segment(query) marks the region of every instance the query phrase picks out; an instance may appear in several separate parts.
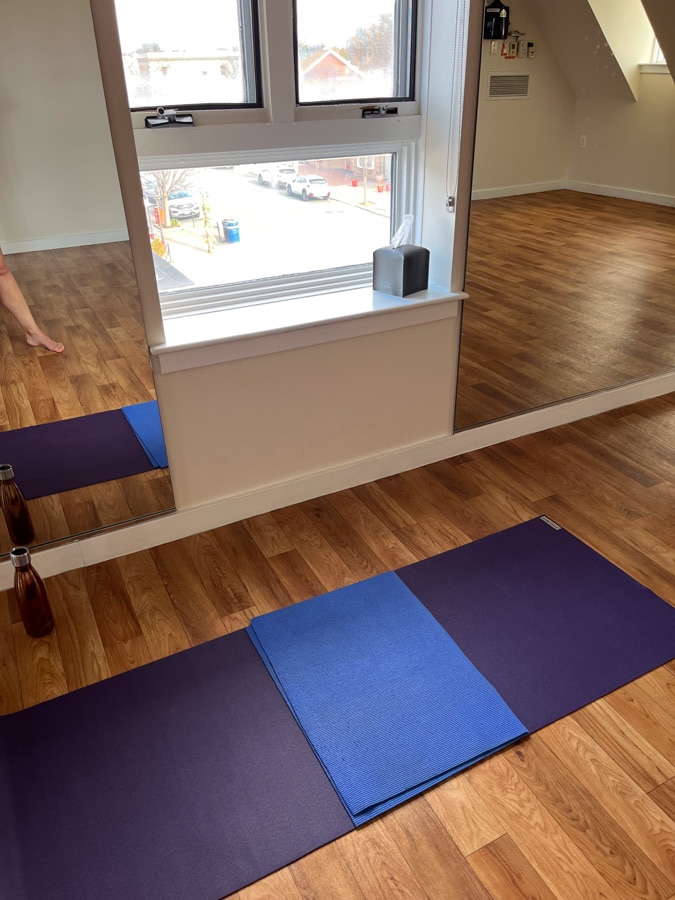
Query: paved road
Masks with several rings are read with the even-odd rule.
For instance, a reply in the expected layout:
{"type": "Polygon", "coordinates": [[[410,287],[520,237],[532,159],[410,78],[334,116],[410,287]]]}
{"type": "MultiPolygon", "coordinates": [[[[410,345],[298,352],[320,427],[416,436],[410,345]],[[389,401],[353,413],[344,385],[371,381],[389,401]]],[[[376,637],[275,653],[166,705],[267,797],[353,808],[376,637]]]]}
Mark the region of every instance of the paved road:
{"type": "Polygon", "coordinates": [[[181,242],[181,236],[167,228],[164,235],[170,242],[172,264],[197,284],[213,284],[261,278],[372,261],[372,251],[389,243],[388,194],[378,194],[374,187],[368,194],[368,208],[363,208],[363,187],[341,186],[332,190],[336,199],[303,202],[300,198],[288,196],[284,191],[259,185],[254,178],[246,177],[236,169],[212,169],[204,173],[203,185],[212,209],[212,219],[234,219],[239,223],[240,239],[239,243],[216,243],[208,254],[205,242],[198,239],[204,234],[203,221],[184,222],[180,230],[194,236],[190,243],[200,243],[204,249],[196,249],[181,242]]]}

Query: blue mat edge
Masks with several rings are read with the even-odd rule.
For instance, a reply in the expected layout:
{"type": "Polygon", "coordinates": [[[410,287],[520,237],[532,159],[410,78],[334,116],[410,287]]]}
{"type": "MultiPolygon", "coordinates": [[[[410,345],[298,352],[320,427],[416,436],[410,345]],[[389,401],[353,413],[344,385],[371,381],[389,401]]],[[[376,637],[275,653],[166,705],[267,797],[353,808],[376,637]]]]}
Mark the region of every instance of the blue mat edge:
{"type": "MultiPolygon", "coordinates": [[[[265,665],[268,672],[316,756],[333,788],[343,804],[354,825],[358,827],[446,780],[527,737],[530,733],[506,703],[497,690],[464,653],[452,636],[428,611],[424,605],[414,593],[408,589],[395,572],[391,571],[365,580],[372,581],[381,579],[394,578],[433,620],[465,658],[468,665],[493,691],[522,730],[509,739],[502,742],[467,760],[463,763],[443,771],[431,778],[412,786],[407,790],[375,805],[369,807],[358,813],[354,813],[350,810],[333,778],[329,769],[313,746],[312,741],[287,694],[275,668],[256,633],[254,625],[256,619],[263,619],[276,615],[273,611],[253,618],[250,624],[245,630],[265,665]]],[[[323,597],[327,597],[343,589],[334,590],[307,600],[315,602],[323,597]]],[[[292,606],[275,612],[288,613],[292,606]]],[[[355,587],[360,581],[346,587],[355,587]]]]}
{"type": "Polygon", "coordinates": [[[142,403],[125,406],[121,410],[148,458],[155,468],[168,468],[168,459],[157,401],[153,400],[142,403]]]}

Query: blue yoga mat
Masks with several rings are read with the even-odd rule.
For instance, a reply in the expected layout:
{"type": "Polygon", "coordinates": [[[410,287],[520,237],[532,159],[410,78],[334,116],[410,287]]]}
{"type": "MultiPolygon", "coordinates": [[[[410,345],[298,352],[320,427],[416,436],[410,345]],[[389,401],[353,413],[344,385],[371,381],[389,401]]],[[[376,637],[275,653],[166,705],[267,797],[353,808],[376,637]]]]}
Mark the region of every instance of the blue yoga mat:
{"type": "Polygon", "coordinates": [[[168,461],[157,401],[149,401],[144,403],[123,407],[122,412],[133,430],[142,447],[155,468],[168,468],[168,461]]]}
{"type": "Polygon", "coordinates": [[[526,735],[526,729],[451,638],[394,573],[388,573],[252,620],[248,632],[356,826],[374,817],[526,735]]]}

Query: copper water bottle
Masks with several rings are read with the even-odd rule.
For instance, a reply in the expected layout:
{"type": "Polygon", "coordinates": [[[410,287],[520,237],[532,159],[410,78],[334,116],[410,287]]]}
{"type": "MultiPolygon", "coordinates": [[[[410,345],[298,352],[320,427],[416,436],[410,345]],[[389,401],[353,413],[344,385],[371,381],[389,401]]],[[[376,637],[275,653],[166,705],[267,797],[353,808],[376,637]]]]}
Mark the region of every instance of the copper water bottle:
{"type": "Polygon", "coordinates": [[[14,589],[25,630],[32,637],[41,637],[50,633],[54,626],[54,622],[44,583],[32,565],[30,551],[25,547],[16,547],[10,551],[10,557],[15,570],[14,575],[14,589]]]}
{"type": "Polygon", "coordinates": [[[34,541],[35,534],[27,504],[22,492],[16,483],[12,466],[8,464],[0,464],[0,503],[12,544],[17,545],[26,545],[34,541]]]}

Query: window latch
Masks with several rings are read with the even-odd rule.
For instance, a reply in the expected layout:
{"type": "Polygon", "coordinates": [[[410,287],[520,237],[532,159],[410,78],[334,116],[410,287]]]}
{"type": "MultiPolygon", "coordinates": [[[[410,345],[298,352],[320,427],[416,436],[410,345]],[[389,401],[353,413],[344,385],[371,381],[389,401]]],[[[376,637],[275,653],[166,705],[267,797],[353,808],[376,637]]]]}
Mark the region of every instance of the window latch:
{"type": "Polygon", "coordinates": [[[183,113],[173,109],[165,108],[161,106],[157,108],[156,115],[146,116],[145,123],[146,128],[162,127],[193,126],[194,124],[192,113],[183,113]]]}
{"type": "Polygon", "coordinates": [[[385,104],[375,106],[361,107],[362,114],[362,118],[383,117],[394,116],[398,115],[398,107],[392,107],[385,104]]]}

